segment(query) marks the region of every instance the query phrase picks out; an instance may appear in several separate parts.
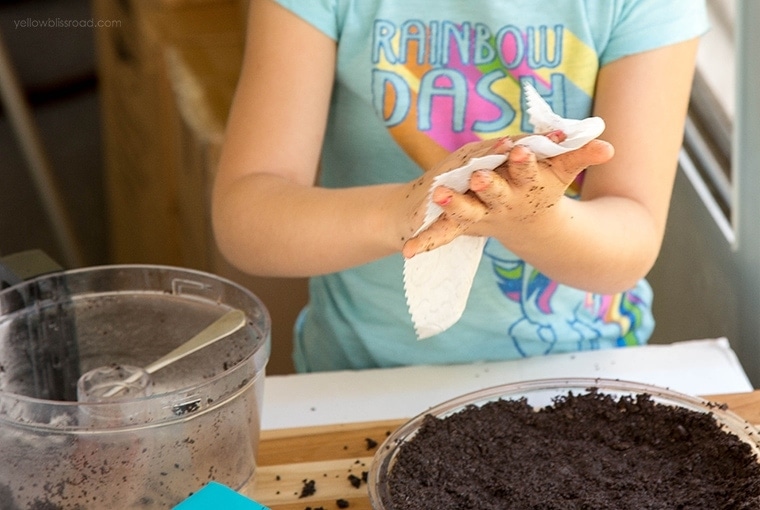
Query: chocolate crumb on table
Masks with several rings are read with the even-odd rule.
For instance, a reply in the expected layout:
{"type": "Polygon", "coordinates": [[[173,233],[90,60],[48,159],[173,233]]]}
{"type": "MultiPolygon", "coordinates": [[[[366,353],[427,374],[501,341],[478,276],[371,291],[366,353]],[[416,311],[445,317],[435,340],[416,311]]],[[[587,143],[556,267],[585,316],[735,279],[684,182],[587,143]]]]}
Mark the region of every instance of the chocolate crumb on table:
{"type": "Polygon", "coordinates": [[[361,485],[362,481],[362,479],[353,474],[349,474],[347,478],[353,487],[358,489],[361,485]]]}
{"type": "Polygon", "coordinates": [[[348,500],[343,499],[338,499],[336,502],[337,507],[340,509],[350,508],[349,507],[350,505],[348,500]]]}
{"type": "Polygon", "coordinates": [[[316,493],[316,485],[315,480],[311,480],[303,479],[303,486],[299,498],[303,498],[311,496],[316,493]]]}
{"type": "Polygon", "coordinates": [[[760,464],[750,445],[722,429],[712,414],[657,403],[647,394],[616,398],[592,390],[587,394],[563,396],[552,405],[537,411],[524,399],[492,401],[479,407],[469,406],[442,419],[428,415],[415,435],[400,446],[387,479],[394,510],[441,510],[471,508],[482,510],[526,509],[559,510],[662,510],[679,508],[695,510],[747,510],[760,508],[760,464]]]}

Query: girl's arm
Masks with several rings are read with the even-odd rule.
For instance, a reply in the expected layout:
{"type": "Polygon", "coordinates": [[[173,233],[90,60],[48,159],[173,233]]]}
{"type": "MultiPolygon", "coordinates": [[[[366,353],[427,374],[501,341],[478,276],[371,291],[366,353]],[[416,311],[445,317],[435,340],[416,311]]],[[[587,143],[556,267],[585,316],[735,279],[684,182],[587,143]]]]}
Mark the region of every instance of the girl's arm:
{"type": "Polygon", "coordinates": [[[509,147],[497,140],[474,143],[450,155],[414,182],[326,190],[315,185],[335,70],[336,43],[327,36],[271,0],[255,0],[251,3],[247,43],[240,78],[231,109],[212,196],[212,218],[217,244],[222,254],[236,267],[247,273],[274,276],[308,276],[341,270],[399,252],[404,244],[422,224],[429,186],[436,175],[460,165],[463,151],[472,156],[506,152],[509,147]]]}
{"type": "Polygon", "coordinates": [[[223,255],[241,270],[255,274],[296,276],[328,272],[367,261],[399,250],[400,240],[386,210],[395,198],[396,185],[338,190],[314,188],[335,69],[336,42],[271,0],[253,0],[251,4],[245,56],[230,115],[213,191],[212,216],[217,243],[223,255]]]}
{"type": "MultiPolygon", "coordinates": [[[[528,150],[514,149],[500,175],[475,173],[471,182],[472,195],[453,194],[444,189],[435,190],[439,205],[445,205],[449,231],[457,229],[471,234],[494,236],[515,253],[548,276],[563,283],[594,292],[613,293],[628,289],[649,272],[657,257],[664,233],[677,164],[695,62],[697,39],[623,58],[601,68],[596,89],[594,113],[604,119],[607,127],[602,137],[614,147],[614,157],[610,158],[610,147],[596,141],[573,153],[537,163],[528,150]],[[581,201],[563,197],[561,193],[573,177],[577,157],[597,164],[585,173],[581,201]]],[[[403,251],[408,256],[434,245],[426,233],[407,243],[403,251]]],[[[433,229],[431,236],[442,235],[433,229]]]]}

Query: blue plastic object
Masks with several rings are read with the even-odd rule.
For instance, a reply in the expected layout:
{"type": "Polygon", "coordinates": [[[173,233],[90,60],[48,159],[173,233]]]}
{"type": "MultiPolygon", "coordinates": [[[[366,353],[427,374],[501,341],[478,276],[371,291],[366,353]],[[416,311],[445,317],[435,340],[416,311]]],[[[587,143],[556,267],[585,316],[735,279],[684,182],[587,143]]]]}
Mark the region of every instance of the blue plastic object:
{"type": "Polygon", "coordinates": [[[268,508],[242,495],[220,483],[214,482],[210,482],[200,490],[178,505],[174,507],[174,510],[214,510],[218,509],[231,510],[269,510],[268,508]]]}

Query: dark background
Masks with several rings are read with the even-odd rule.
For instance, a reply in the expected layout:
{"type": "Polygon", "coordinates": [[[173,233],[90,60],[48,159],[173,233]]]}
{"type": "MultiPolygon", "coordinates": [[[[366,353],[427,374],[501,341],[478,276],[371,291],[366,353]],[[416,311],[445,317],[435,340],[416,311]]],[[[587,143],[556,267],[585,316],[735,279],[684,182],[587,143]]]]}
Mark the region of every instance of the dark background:
{"type": "MultiPolygon", "coordinates": [[[[10,57],[16,75],[32,108],[48,162],[54,173],[55,182],[75,228],[76,239],[82,253],[84,265],[95,265],[107,262],[107,222],[104,202],[98,87],[93,29],[74,27],[48,28],[19,26],[23,20],[91,20],[92,16],[89,0],[21,0],[0,2],[0,36],[10,57]]],[[[65,258],[54,233],[5,108],[0,108],[0,257],[29,249],[41,249],[65,267],[65,258]]]]}

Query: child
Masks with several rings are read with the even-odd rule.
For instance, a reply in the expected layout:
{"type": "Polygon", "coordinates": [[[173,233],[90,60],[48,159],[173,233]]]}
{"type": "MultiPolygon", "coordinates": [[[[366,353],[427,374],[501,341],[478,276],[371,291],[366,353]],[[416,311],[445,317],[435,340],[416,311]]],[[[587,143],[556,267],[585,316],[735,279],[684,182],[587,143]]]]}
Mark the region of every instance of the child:
{"type": "Polygon", "coordinates": [[[213,221],[219,249],[233,264],[248,273],[275,276],[310,276],[310,300],[296,327],[294,362],[299,371],[493,360],[645,343],[653,330],[650,287],[643,279],[655,261],[661,245],[677,163],[699,36],[707,29],[704,0],[437,0],[252,0],[245,58],[229,121],[213,195],[213,221]],[[462,234],[488,237],[465,312],[453,327],[427,340],[417,341],[403,290],[403,259],[439,246],[462,234]],[[602,117],[607,126],[602,138],[566,154],[539,161],[529,150],[504,138],[530,132],[521,86],[527,80],[559,115],[568,118],[602,117]],[[417,238],[433,177],[462,164],[462,156],[508,153],[508,161],[495,172],[475,172],[465,194],[440,186],[432,196],[446,213],[417,238]]]}

